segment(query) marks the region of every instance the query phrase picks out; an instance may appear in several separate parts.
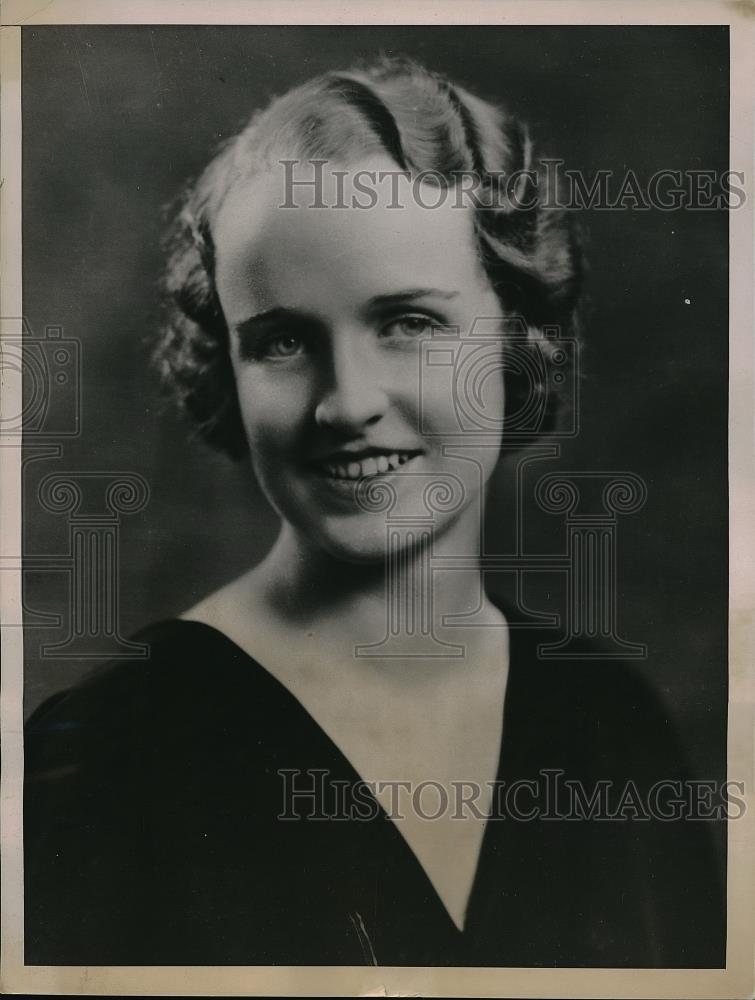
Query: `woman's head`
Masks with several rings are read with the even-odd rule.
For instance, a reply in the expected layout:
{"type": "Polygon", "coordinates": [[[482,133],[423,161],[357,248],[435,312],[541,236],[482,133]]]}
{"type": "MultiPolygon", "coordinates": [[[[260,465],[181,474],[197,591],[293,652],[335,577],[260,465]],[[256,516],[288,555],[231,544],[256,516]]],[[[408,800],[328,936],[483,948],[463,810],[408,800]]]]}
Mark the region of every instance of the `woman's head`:
{"type": "Polygon", "coordinates": [[[283,517],[303,529],[337,538],[364,531],[352,517],[355,478],[377,474],[398,455],[403,482],[433,475],[457,480],[467,502],[484,487],[511,417],[545,387],[532,384],[532,366],[508,363],[501,320],[518,318],[534,352],[549,349],[538,333],[545,324],[570,330],[577,300],[577,253],[562,213],[543,206],[529,140],[521,126],[504,113],[414,64],[389,62],[363,70],[323,75],[277,99],[222,149],[187,194],[171,232],[166,287],[169,309],[156,357],[206,441],[239,458],[249,451],[262,486],[283,517]],[[459,412],[469,417],[464,392],[481,415],[481,426],[459,425],[459,412]],[[427,354],[438,336],[445,340],[433,357],[447,359],[440,366],[427,354]],[[464,468],[458,452],[465,436],[471,447],[464,468]],[[290,182],[304,178],[319,181],[319,188],[290,182]],[[483,435],[486,445],[477,448],[469,433],[483,435]],[[321,519],[330,504],[333,518],[321,519]]]}

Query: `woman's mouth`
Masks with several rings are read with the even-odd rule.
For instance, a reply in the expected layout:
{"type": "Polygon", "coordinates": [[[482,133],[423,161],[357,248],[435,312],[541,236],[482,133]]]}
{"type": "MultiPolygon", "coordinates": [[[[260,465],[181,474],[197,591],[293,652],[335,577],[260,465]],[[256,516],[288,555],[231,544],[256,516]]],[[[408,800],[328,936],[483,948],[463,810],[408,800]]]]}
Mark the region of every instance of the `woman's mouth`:
{"type": "Polygon", "coordinates": [[[316,467],[320,474],[332,479],[339,480],[355,481],[367,477],[391,474],[421,453],[417,451],[397,451],[358,457],[356,456],[347,460],[345,456],[337,461],[317,462],[316,467]]]}

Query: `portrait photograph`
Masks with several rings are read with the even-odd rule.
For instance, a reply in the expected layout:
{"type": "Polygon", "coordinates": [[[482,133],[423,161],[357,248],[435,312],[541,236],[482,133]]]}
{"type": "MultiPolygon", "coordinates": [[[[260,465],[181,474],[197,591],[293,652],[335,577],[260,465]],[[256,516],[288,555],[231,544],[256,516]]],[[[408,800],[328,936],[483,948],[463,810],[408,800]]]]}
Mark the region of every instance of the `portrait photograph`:
{"type": "Polygon", "coordinates": [[[79,994],[746,997],[752,993],[752,645],[752,173],[752,24],[739,4],[484,3],[330,8],[252,3],[81,5],[9,4],[3,15],[2,408],[3,510],[3,981],[10,992],[79,994]]]}

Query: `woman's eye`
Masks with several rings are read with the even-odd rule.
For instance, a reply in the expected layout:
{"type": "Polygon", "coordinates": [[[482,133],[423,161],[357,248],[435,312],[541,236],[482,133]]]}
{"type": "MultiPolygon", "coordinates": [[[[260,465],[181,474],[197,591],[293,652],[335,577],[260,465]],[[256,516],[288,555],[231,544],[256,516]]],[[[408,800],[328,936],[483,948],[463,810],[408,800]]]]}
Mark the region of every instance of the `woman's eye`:
{"type": "Polygon", "coordinates": [[[440,327],[440,323],[427,316],[421,315],[405,315],[391,321],[384,329],[383,334],[390,336],[395,336],[407,338],[417,338],[430,333],[434,327],[440,327]]]}
{"type": "Polygon", "coordinates": [[[271,358],[287,358],[296,356],[303,352],[304,348],[304,343],[301,337],[288,334],[276,336],[270,339],[263,345],[260,353],[262,357],[271,358]]]}

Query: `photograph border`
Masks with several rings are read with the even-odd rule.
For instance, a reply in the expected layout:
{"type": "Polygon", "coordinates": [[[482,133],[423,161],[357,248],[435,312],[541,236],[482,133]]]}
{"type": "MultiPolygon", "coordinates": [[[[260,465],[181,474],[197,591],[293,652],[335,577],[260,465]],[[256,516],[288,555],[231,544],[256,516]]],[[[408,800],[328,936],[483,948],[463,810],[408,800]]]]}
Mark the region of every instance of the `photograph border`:
{"type": "MultiPolygon", "coordinates": [[[[745,815],[728,823],[728,904],[727,960],[725,969],[651,969],[344,967],[277,966],[129,967],[23,966],[23,629],[3,623],[22,621],[21,570],[8,555],[21,552],[21,434],[0,438],[0,561],[0,612],[3,658],[0,716],[2,747],[0,838],[2,854],[1,986],[4,993],[43,994],[381,996],[637,997],[732,998],[752,996],[755,901],[751,898],[755,863],[755,800],[753,796],[753,662],[755,650],[755,418],[753,383],[753,108],[751,94],[755,46],[755,5],[751,2],[574,0],[417,0],[413,3],[377,0],[369,4],[290,0],[206,3],[202,0],[119,0],[118,4],[102,0],[8,0],[3,4],[0,34],[0,177],[0,317],[22,317],[21,112],[21,27],[57,24],[411,25],[474,24],[505,25],[729,25],[731,46],[730,168],[744,173],[745,205],[730,213],[729,324],[729,647],[728,780],[744,782],[745,815]]],[[[1,415],[21,413],[21,371],[2,370],[1,415]]]]}

